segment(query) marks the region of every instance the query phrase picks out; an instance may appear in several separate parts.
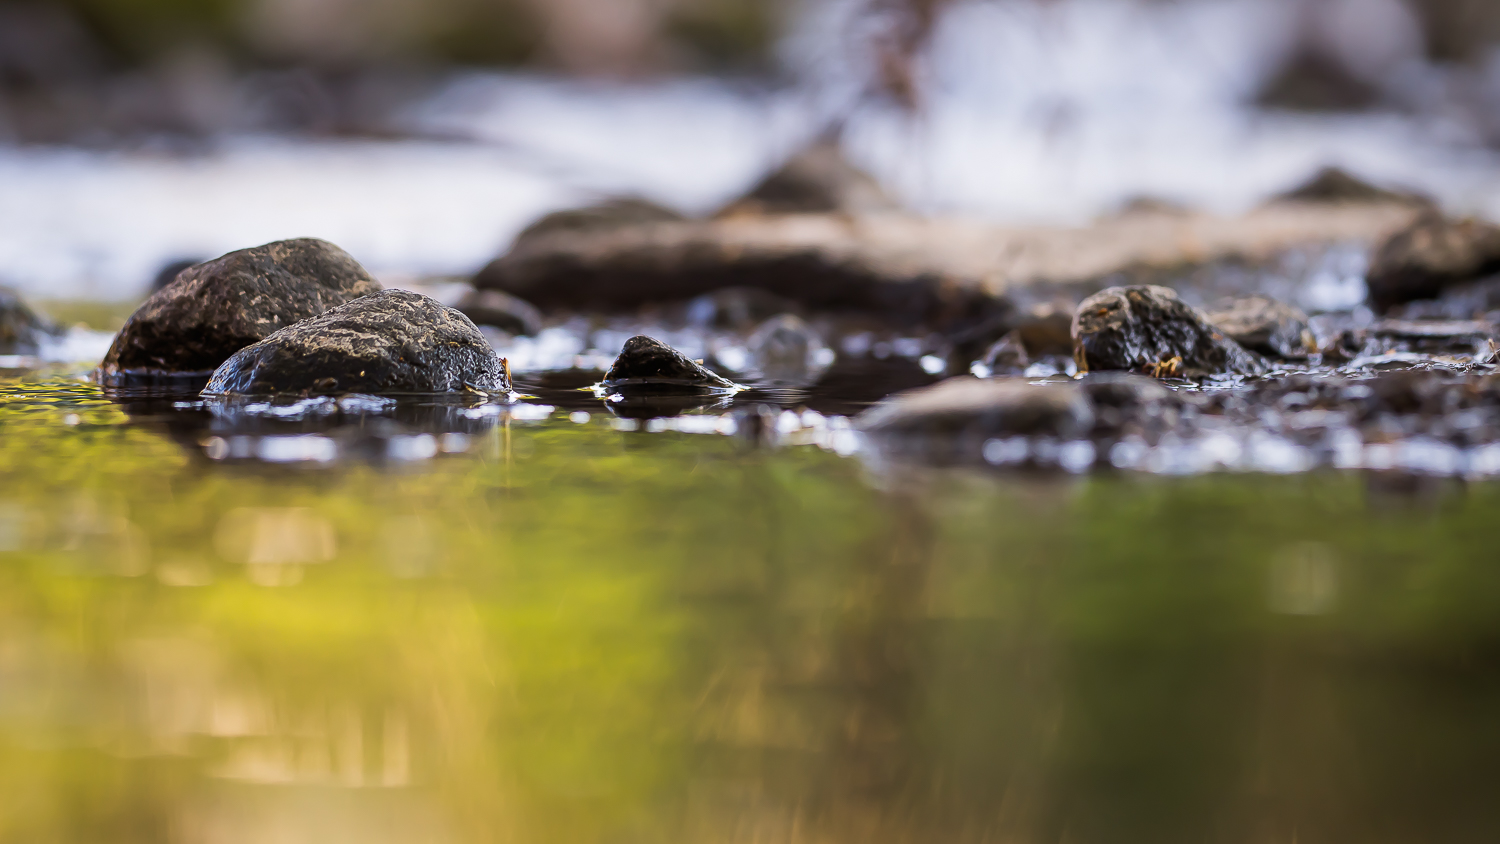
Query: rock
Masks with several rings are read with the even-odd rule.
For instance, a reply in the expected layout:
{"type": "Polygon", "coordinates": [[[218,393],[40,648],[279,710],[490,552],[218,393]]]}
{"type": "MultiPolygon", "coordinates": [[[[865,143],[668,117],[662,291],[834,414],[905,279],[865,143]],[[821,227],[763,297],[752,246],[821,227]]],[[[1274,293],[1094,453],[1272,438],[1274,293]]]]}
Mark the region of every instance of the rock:
{"type": "Polygon", "coordinates": [[[535,306],[515,296],[494,290],[470,290],[463,295],[454,307],[478,325],[486,325],[494,327],[513,335],[534,335],[541,331],[543,324],[542,314],[535,306]]]}
{"type": "Polygon", "coordinates": [[[165,376],[207,376],[239,350],[283,328],[380,289],[380,285],[346,252],[325,241],[310,238],[281,241],[235,252],[182,271],[173,282],[150,297],[123,326],[99,369],[101,383],[113,386],[165,376]]]}
{"type": "Polygon", "coordinates": [[[1311,351],[1316,350],[1316,344],[1308,327],[1308,317],[1299,308],[1268,298],[1256,296],[1236,300],[1223,309],[1207,314],[1208,321],[1225,335],[1247,349],[1269,357],[1296,360],[1305,359],[1311,351]]]}
{"type": "Polygon", "coordinates": [[[44,340],[58,332],[49,321],[33,312],[14,291],[0,288],[0,354],[9,355],[35,354],[44,340]]]}
{"type": "Polygon", "coordinates": [[[1326,204],[1388,203],[1427,206],[1432,204],[1430,199],[1413,193],[1390,190],[1373,185],[1340,168],[1331,166],[1322,169],[1307,182],[1275,197],[1274,201],[1326,204]]]}
{"type": "Polygon", "coordinates": [[[203,258],[197,259],[181,259],[172,261],[163,266],[154,278],[150,287],[152,294],[162,289],[174,281],[181,272],[203,262],[203,258]]]}
{"type": "Polygon", "coordinates": [[[755,373],[771,385],[786,386],[804,385],[815,381],[832,361],[832,355],[817,332],[798,316],[783,314],[764,322],[750,337],[747,343],[755,373]]]}
{"type": "Polygon", "coordinates": [[[721,216],[740,214],[845,213],[858,214],[894,212],[900,207],[888,196],[875,179],[849,162],[837,141],[825,140],[814,144],[790,159],[750,190],[746,195],[732,203],[720,212],[721,216]]]}
{"type": "Polygon", "coordinates": [[[1373,341],[1364,346],[1363,353],[1369,356],[1393,352],[1406,352],[1419,354],[1479,356],[1488,354],[1491,340],[1496,337],[1495,328],[1486,322],[1446,320],[1387,320],[1378,321],[1367,330],[1366,337],[1373,341]]]}
{"type": "Polygon", "coordinates": [[[721,377],[667,345],[651,337],[640,335],[626,341],[620,354],[606,374],[600,386],[610,393],[679,393],[724,392],[737,390],[736,384],[721,377]]]}
{"type": "Polygon", "coordinates": [[[1264,362],[1218,331],[1197,310],[1182,302],[1171,288],[1145,285],[1109,288],[1083,301],[1075,314],[1072,329],[1075,359],[1081,371],[1122,370],[1154,375],[1196,378],[1220,374],[1261,375],[1266,369],[1264,362]]]}
{"type": "Polygon", "coordinates": [[[508,369],[473,323],[461,313],[421,294],[389,289],[365,296],[283,329],[238,352],[217,369],[204,391],[205,395],[330,394],[427,394],[472,391],[494,394],[511,392],[508,369]]]}
{"type": "Polygon", "coordinates": [[[1086,228],[1022,228],[951,219],[925,219],[893,214],[858,216],[836,214],[742,215],[719,219],[647,223],[535,240],[511,250],[475,277],[475,286],[506,291],[543,308],[616,312],[658,303],[685,301],[726,288],[754,288],[794,302],[800,311],[857,313],[876,316],[892,327],[926,327],[953,337],[980,328],[969,352],[974,357],[1015,325],[1002,325],[1017,301],[1053,300],[1056,288],[1097,289],[1101,280],[1121,272],[1174,272],[1231,258],[1249,267],[1279,260],[1289,250],[1335,243],[1373,242],[1410,223],[1418,212],[1408,207],[1385,204],[1329,206],[1286,203],[1258,209],[1242,217],[1220,218],[1204,214],[1139,215],[1101,220],[1086,228]]]}
{"type": "Polygon", "coordinates": [[[1067,383],[1035,385],[1023,379],[979,379],[961,375],[927,387],[896,394],[864,412],[855,421],[856,428],[875,439],[886,450],[939,461],[979,457],[990,439],[1020,437],[1074,440],[1088,436],[1095,419],[1088,398],[1076,384],[1067,383]]]}
{"type": "Polygon", "coordinates": [[[512,248],[524,248],[533,242],[559,236],[575,235],[586,232],[597,232],[646,223],[681,221],[687,218],[674,210],[642,198],[634,197],[619,197],[589,206],[552,212],[540,218],[523,229],[514,240],[512,248]]]}
{"type": "Polygon", "coordinates": [[[1477,280],[1500,271],[1500,226],[1473,219],[1450,219],[1431,212],[1385,240],[1375,251],[1367,279],[1371,304],[1380,312],[1409,301],[1437,298],[1447,287],[1477,280]]]}
{"type": "Polygon", "coordinates": [[[985,374],[993,375],[1018,375],[1024,372],[1030,364],[1030,357],[1018,331],[1012,331],[994,343],[985,353],[980,362],[985,374]]]}

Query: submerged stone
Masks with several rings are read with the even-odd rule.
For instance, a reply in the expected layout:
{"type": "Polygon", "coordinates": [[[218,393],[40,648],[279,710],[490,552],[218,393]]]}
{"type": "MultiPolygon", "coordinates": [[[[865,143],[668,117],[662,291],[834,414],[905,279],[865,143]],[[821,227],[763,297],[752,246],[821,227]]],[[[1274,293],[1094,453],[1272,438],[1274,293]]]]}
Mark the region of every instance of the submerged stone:
{"type": "Polygon", "coordinates": [[[293,324],[380,289],[380,285],[348,253],[326,241],[308,238],[276,242],[235,252],[181,271],[176,279],[150,297],[124,324],[99,369],[100,380],[108,386],[161,376],[208,375],[239,350],[293,324]]]}
{"type": "Polygon", "coordinates": [[[1317,347],[1308,326],[1308,316],[1298,308],[1266,297],[1255,296],[1237,300],[1220,310],[1207,314],[1209,322],[1231,339],[1247,349],[1270,357],[1299,360],[1304,359],[1317,347]]]}
{"type": "Polygon", "coordinates": [[[488,325],[514,335],[534,335],[541,331],[543,324],[542,314],[537,308],[524,300],[501,291],[489,290],[470,290],[461,297],[454,307],[478,325],[488,325]]]}
{"type": "Polygon", "coordinates": [[[991,437],[1034,436],[1067,440],[1087,436],[1095,418],[1088,398],[1076,384],[1066,383],[1036,385],[1024,379],[980,379],[961,375],[928,387],[898,393],[858,416],[855,425],[868,434],[899,439],[917,437],[928,441],[928,449],[967,451],[991,437]]]}
{"type": "Polygon", "coordinates": [[[664,343],[648,336],[639,335],[626,341],[620,354],[606,374],[602,386],[613,392],[629,391],[638,393],[707,392],[732,391],[737,385],[718,375],[664,343]]]}
{"type": "Polygon", "coordinates": [[[204,393],[210,395],[324,394],[424,394],[461,392],[510,393],[511,386],[506,366],[473,323],[461,313],[417,293],[389,290],[368,295],[286,328],[235,354],[215,372],[204,393]]]}
{"type": "Polygon", "coordinates": [[[1200,312],[1180,300],[1174,290],[1157,286],[1112,287],[1086,299],[1076,311],[1072,327],[1075,359],[1081,371],[1122,370],[1162,377],[1175,376],[1194,378],[1222,374],[1259,375],[1267,369],[1263,361],[1215,328],[1200,312]]]}
{"type": "Polygon", "coordinates": [[[56,328],[49,322],[32,311],[14,291],[0,288],[0,355],[35,354],[44,340],[56,332],[56,328]]]}
{"type": "Polygon", "coordinates": [[[1377,310],[1384,311],[1406,302],[1437,298],[1449,287],[1476,281],[1500,271],[1500,226],[1473,219],[1451,219],[1433,213],[1424,215],[1408,227],[1390,236],[1376,249],[1367,278],[1370,301],[1377,310]]]}

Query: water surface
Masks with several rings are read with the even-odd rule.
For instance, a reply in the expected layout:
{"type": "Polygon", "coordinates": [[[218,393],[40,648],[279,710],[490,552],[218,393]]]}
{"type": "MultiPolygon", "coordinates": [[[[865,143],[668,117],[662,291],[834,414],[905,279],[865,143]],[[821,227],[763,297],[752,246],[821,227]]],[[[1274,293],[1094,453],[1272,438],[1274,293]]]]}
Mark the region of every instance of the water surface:
{"type": "Polygon", "coordinates": [[[819,445],[768,447],[708,425],[627,423],[598,407],[443,406],[384,421],[356,411],[296,423],[347,448],[328,460],[229,451],[246,423],[195,405],[113,401],[74,377],[26,375],[0,387],[0,794],[0,841],[819,841],[1493,841],[1500,604],[1493,523],[1500,487],[1377,473],[1163,476],[881,469],[819,445]]]}

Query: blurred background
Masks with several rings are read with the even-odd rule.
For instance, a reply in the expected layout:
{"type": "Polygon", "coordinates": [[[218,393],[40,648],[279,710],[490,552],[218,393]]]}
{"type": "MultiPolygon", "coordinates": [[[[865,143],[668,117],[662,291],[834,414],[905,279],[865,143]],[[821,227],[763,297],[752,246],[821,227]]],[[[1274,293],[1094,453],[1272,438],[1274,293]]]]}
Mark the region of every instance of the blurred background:
{"type": "Polygon", "coordinates": [[[1457,212],[1500,214],[1500,6],[1483,0],[0,0],[0,281],[33,295],[122,299],[140,295],[163,265],[285,237],[316,234],[341,244],[387,281],[469,273],[503,250],[521,226],[550,210],[617,194],[638,194],[692,214],[712,210],[815,138],[837,134],[848,154],[916,212],[1040,224],[1080,224],[1142,196],[1223,213],[1243,210],[1335,163],[1379,184],[1421,190],[1457,212]]]}

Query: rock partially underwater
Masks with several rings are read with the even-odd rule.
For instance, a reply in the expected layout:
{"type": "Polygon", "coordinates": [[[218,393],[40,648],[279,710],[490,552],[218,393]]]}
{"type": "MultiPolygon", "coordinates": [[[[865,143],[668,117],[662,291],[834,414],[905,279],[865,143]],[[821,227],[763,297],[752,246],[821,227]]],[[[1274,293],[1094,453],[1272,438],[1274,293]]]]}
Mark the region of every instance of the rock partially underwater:
{"type": "Polygon", "coordinates": [[[529,303],[517,297],[496,290],[470,290],[453,306],[478,325],[488,325],[514,335],[534,335],[541,331],[543,326],[543,317],[540,311],[529,303]]]}
{"type": "Polygon", "coordinates": [[[732,392],[739,389],[737,385],[713,372],[664,343],[648,336],[638,335],[627,340],[620,354],[609,369],[600,385],[601,392],[646,395],[667,395],[689,393],[717,393],[732,392]]]}
{"type": "Polygon", "coordinates": [[[1081,371],[1118,370],[1149,374],[1156,377],[1173,376],[1196,378],[1225,374],[1258,375],[1267,371],[1264,361],[1224,335],[1195,309],[1180,300],[1171,288],[1144,285],[1109,288],[1083,301],[1075,314],[1072,329],[1075,359],[1081,371]]]}
{"type": "Polygon", "coordinates": [[[181,271],[175,280],[154,294],[132,315],[116,337],[99,370],[99,379],[107,386],[120,386],[167,377],[205,377],[239,350],[293,324],[380,289],[380,285],[352,257],[332,243],[306,238],[276,242],[235,252],[181,271]]]}
{"type": "Polygon", "coordinates": [[[365,296],[283,329],[238,352],[217,369],[204,391],[205,395],[339,394],[356,393],[377,395],[470,392],[509,394],[512,388],[506,366],[474,324],[460,312],[419,294],[394,289],[365,296]]]}
{"type": "Polygon", "coordinates": [[[0,287],[0,354],[7,355],[37,354],[43,341],[57,333],[57,329],[48,321],[32,311],[16,293],[0,287]]]}

